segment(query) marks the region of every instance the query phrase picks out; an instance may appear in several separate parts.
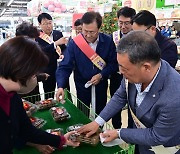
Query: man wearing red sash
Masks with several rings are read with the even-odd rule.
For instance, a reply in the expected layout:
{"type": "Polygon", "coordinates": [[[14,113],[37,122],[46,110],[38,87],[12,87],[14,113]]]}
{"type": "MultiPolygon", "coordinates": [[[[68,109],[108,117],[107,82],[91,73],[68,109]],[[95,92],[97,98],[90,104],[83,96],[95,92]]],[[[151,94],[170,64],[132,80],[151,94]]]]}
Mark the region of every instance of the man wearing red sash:
{"type": "MultiPolygon", "coordinates": [[[[55,91],[56,83],[55,73],[57,68],[57,60],[61,54],[65,49],[66,48],[65,44],[67,43],[67,39],[64,37],[63,36],[62,32],[55,30],[53,30],[53,23],[52,18],[49,14],[45,13],[43,13],[39,15],[38,18],[39,25],[42,31],[41,34],[36,40],[42,48],[43,52],[47,55],[49,59],[49,63],[47,67],[45,68],[44,72],[50,75],[48,79],[45,81],[43,81],[43,86],[45,94],[46,93],[50,92],[55,91]]],[[[54,93],[52,93],[48,95],[45,95],[46,99],[49,97],[54,97],[54,93]]]]}
{"type": "Polygon", "coordinates": [[[64,93],[65,83],[67,82],[72,71],[74,71],[74,77],[77,93],[77,97],[84,103],[88,106],[90,106],[91,98],[91,87],[85,89],[85,85],[89,80],[93,86],[95,84],[96,96],[96,113],[100,113],[106,104],[107,98],[107,90],[108,84],[107,80],[110,75],[115,72],[118,66],[116,58],[115,45],[111,37],[99,32],[102,22],[102,18],[100,14],[95,12],[88,12],[83,15],[82,20],[83,25],[82,29],[82,33],[77,36],[83,41],[78,41],[76,37],[68,43],[67,50],[64,58],[57,70],[56,75],[57,83],[58,85],[57,100],[60,100],[59,96],[62,95],[64,99],[64,93]],[[79,42],[81,45],[79,46],[75,43],[79,42]],[[86,48],[82,51],[80,48],[86,48]],[[84,41],[84,43],[81,42],[84,41]]]}

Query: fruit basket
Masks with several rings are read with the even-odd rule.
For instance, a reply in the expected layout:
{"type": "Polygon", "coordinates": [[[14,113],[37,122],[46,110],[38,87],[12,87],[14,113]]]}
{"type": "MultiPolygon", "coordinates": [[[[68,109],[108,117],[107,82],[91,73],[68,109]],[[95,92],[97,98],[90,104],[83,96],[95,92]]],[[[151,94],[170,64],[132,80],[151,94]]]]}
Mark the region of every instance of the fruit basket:
{"type": "Polygon", "coordinates": [[[71,116],[70,115],[64,107],[52,107],[50,110],[52,116],[54,120],[54,121],[59,122],[70,119],[71,116]]]}
{"type": "Polygon", "coordinates": [[[35,103],[38,107],[39,110],[48,109],[56,105],[56,101],[52,98],[48,98],[48,99],[43,100],[35,102],[35,103]]]}
{"type": "Polygon", "coordinates": [[[37,106],[34,104],[24,99],[22,99],[23,102],[23,106],[26,112],[29,117],[32,116],[33,113],[37,111],[37,106]]]}
{"type": "MultiPolygon", "coordinates": [[[[99,142],[99,135],[100,131],[98,132],[97,132],[93,135],[89,137],[86,137],[86,134],[82,134],[76,133],[70,135],[70,139],[73,141],[76,141],[88,144],[94,145],[94,146],[98,144],[99,142]]],[[[82,124],[74,124],[76,125],[69,126],[66,131],[68,132],[72,131],[76,131],[78,129],[82,126],[84,125],[82,124]]]]}
{"type": "Polygon", "coordinates": [[[39,128],[43,127],[46,123],[46,121],[44,119],[36,117],[30,117],[30,120],[33,125],[37,128],[39,128]]]}

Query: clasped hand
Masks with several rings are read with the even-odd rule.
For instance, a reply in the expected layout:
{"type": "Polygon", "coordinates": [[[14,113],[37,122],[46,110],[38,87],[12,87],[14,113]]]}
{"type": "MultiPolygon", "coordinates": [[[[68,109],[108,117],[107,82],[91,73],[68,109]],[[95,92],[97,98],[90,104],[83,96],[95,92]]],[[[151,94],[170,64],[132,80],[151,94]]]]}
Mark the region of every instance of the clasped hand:
{"type": "Polygon", "coordinates": [[[91,78],[90,82],[93,84],[91,85],[97,85],[100,81],[102,79],[102,75],[100,73],[95,75],[91,78]]]}

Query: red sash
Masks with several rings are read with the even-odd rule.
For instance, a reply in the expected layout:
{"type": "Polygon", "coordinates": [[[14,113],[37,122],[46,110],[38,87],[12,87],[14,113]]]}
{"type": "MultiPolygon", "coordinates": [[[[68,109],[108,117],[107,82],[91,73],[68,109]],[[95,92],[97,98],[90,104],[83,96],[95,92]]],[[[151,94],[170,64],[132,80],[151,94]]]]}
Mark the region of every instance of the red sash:
{"type": "Polygon", "coordinates": [[[79,34],[74,38],[73,39],[76,44],[81,50],[92,62],[95,66],[101,70],[106,66],[106,62],[90,47],[83,37],[82,34],[79,34]]]}
{"type": "MultiPolygon", "coordinates": [[[[53,43],[54,41],[50,38],[51,37],[46,34],[42,32],[40,32],[40,36],[38,36],[49,44],[53,43]]],[[[58,45],[56,48],[57,55],[58,54],[60,57],[61,55],[61,49],[58,45]]]]}

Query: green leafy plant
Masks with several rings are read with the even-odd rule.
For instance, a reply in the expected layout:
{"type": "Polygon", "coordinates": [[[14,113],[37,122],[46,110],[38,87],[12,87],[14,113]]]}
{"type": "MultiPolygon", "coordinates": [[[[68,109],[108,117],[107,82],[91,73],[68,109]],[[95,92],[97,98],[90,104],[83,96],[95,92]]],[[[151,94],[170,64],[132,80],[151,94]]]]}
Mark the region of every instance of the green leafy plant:
{"type": "Polygon", "coordinates": [[[118,24],[117,11],[120,9],[118,5],[116,4],[114,4],[112,8],[112,12],[105,13],[103,19],[103,23],[101,27],[101,32],[108,34],[112,34],[114,31],[118,30],[118,24]]]}

